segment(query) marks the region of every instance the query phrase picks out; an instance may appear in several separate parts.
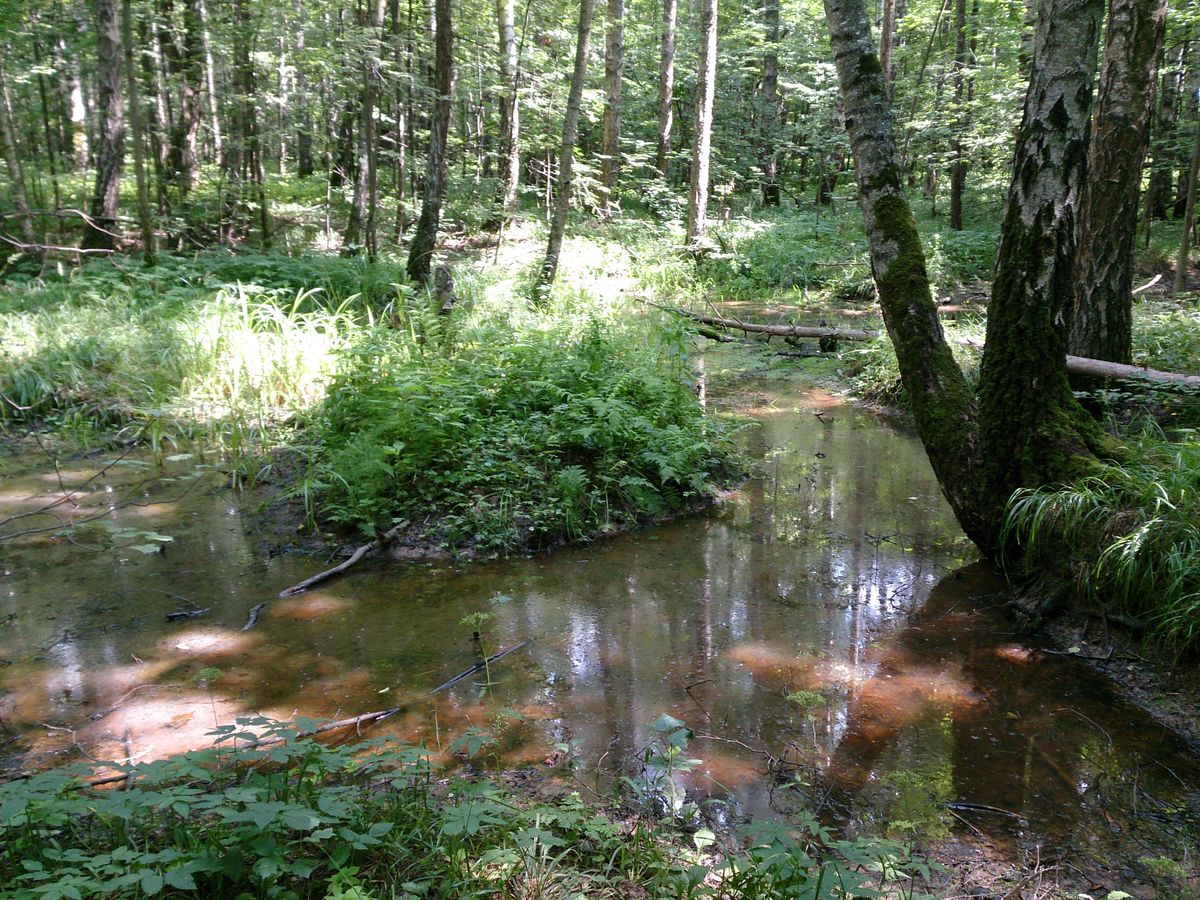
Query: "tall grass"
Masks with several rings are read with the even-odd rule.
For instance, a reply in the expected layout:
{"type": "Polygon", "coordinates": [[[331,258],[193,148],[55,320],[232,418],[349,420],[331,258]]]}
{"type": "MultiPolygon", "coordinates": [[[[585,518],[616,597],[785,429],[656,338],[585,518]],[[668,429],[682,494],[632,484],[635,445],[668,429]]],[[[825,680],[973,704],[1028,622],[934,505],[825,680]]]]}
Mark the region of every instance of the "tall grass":
{"type": "Polygon", "coordinates": [[[1200,646],[1200,442],[1190,430],[1170,442],[1157,428],[1147,428],[1131,443],[1130,458],[1123,464],[1106,466],[1104,472],[1070,486],[1017,491],[1010,502],[1005,526],[1007,535],[1035,551],[1059,547],[1063,541],[1069,549],[1079,591],[1123,613],[1147,621],[1152,636],[1177,653],[1194,653],[1200,646]]]}
{"type": "Polygon", "coordinates": [[[89,439],[123,427],[136,434],[152,424],[173,434],[221,439],[231,429],[254,423],[259,433],[319,401],[335,354],[359,323],[370,321],[373,309],[389,302],[396,289],[378,284],[388,269],[314,256],[294,258],[210,252],[191,259],[168,258],[152,271],[128,264],[94,263],[66,277],[8,282],[0,290],[0,424],[43,422],[89,439]]]}

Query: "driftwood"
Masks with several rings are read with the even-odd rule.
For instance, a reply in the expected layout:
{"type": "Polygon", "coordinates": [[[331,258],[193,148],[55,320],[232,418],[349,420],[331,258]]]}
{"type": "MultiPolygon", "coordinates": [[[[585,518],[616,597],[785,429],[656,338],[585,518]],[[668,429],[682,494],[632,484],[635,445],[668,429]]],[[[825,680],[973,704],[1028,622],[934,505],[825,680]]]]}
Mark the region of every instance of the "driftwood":
{"type": "MultiPolygon", "coordinates": [[[[820,338],[857,341],[875,339],[882,336],[880,332],[855,329],[745,323],[737,320],[705,315],[644,300],[649,305],[678,314],[704,325],[774,336],[820,338]]],[[[1066,368],[1069,374],[1106,379],[1147,381],[1157,385],[1171,385],[1187,388],[1200,389],[1200,375],[1176,373],[1082,357],[1067,355],[1066,368]]],[[[978,342],[965,339],[961,343],[978,348],[978,342]]]]}
{"type": "Polygon", "coordinates": [[[283,598],[303,593],[311,587],[330,578],[340,574],[356,564],[369,554],[384,549],[395,537],[404,525],[398,525],[381,535],[375,540],[356,549],[350,557],[338,565],[315,575],[279,592],[276,597],[283,598]]]}
{"type": "Polygon", "coordinates": [[[520,649],[528,644],[529,640],[523,640],[518,643],[507,648],[481,661],[432,690],[430,694],[435,694],[463,680],[513,652],[520,649]]]}

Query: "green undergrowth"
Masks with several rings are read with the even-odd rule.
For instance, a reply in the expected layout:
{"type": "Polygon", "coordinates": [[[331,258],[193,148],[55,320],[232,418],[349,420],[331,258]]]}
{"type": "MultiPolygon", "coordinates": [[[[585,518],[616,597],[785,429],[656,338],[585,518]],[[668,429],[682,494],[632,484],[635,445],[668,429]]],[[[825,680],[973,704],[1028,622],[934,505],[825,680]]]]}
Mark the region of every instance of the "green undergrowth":
{"type": "Polygon", "coordinates": [[[696,396],[682,330],[673,321],[632,317],[626,303],[567,288],[539,306],[484,295],[442,317],[420,298],[396,309],[389,324],[365,330],[342,352],[325,401],[311,416],[305,438],[310,440],[303,493],[314,498],[319,519],[373,534],[403,522],[426,538],[491,554],[520,551],[593,536],[692,508],[708,499],[714,484],[736,471],[725,430],[704,415],[696,396]]]}
{"type": "Polygon", "coordinates": [[[1158,428],[1148,428],[1129,441],[1129,457],[1124,463],[1107,465],[1102,473],[1070,486],[1017,491],[1009,506],[1007,527],[1014,538],[1035,552],[1062,553],[1062,541],[1066,542],[1078,591],[1109,609],[1145,622],[1152,638],[1178,654],[1194,654],[1200,647],[1200,443],[1194,430],[1184,430],[1168,439],[1158,428]]]}
{"type": "Polygon", "coordinates": [[[532,800],[498,779],[445,778],[420,747],[379,739],[335,749],[297,736],[294,727],[260,720],[243,720],[219,730],[224,743],[246,729],[287,738],[281,743],[255,750],[209,749],[155,762],[117,768],[130,776],[129,783],[99,790],[82,786],[87,769],[58,769],[0,785],[0,896],[15,898],[168,897],[324,898],[330,900],[389,898],[651,897],[656,898],[916,898],[916,884],[930,869],[898,842],[882,840],[836,841],[810,817],[801,816],[793,826],[756,821],[733,833],[718,834],[613,803],[589,807],[574,794],[549,802],[532,800]]]}

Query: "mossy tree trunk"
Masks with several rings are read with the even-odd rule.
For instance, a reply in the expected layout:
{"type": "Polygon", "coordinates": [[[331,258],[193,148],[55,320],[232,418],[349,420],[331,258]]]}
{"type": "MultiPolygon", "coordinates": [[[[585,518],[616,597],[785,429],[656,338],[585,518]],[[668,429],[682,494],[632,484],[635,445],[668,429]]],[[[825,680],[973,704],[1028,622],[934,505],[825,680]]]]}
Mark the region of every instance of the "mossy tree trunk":
{"type": "Polygon", "coordinates": [[[1097,110],[1093,120],[1086,178],[1083,185],[1077,229],[1078,249],[1075,270],[1076,286],[1068,332],[1068,347],[1073,355],[1129,364],[1132,356],[1133,235],[1137,227],[1140,179],[1130,175],[1141,172],[1146,151],[1168,0],[1110,0],[1097,110]]]}
{"type": "Polygon", "coordinates": [[[1047,0],[1036,37],[1032,77],[1016,152],[991,307],[978,402],[952,355],[941,329],[932,300],[921,241],[901,182],[883,73],[871,41],[864,0],[824,0],[840,83],[845,121],[854,154],[873,271],[882,310],[919,431],[935,473],[964,531],[989,557],[997,555],[1004,507],[1014,488],[1065,480],[1091,467],[1105,443],[1102,433],[1076,402],[1066,378],[1064,315],[1071,299],[1075,213],[1086,156],[1086,130],[1103,0],[1047,0]]]}
{"type": "Polygon", "coordinates": [[[983,547],[994,531],[994,513],[980,491],[976,434],[976,405],[974,396],[945,339],[930,290],[922,244],[904,190],[895,147],[890,110],[882,69],[871,41],[864,0],[824,0],[840,84],[845,121],[855,159],[862,209],[869,241],[872,270],[887,331],[896,351],[904,385],[912,403],[915,420],[936,476],[966,533],[983,547]]]}

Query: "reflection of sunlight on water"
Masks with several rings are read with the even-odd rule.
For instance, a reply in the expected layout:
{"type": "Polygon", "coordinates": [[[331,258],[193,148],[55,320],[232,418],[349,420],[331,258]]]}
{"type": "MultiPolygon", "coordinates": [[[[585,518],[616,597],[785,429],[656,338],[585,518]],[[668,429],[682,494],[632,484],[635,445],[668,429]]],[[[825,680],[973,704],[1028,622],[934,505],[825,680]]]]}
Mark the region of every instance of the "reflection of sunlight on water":
{"type": "Polygon", "coordinates": [[[245,633],[210,627],[193,629],[166,637],[162,642],[162,649],[168,653],[173,650],[199,656],[229,658],[246,652],[263,640],[257,632],[245,633]]]}

